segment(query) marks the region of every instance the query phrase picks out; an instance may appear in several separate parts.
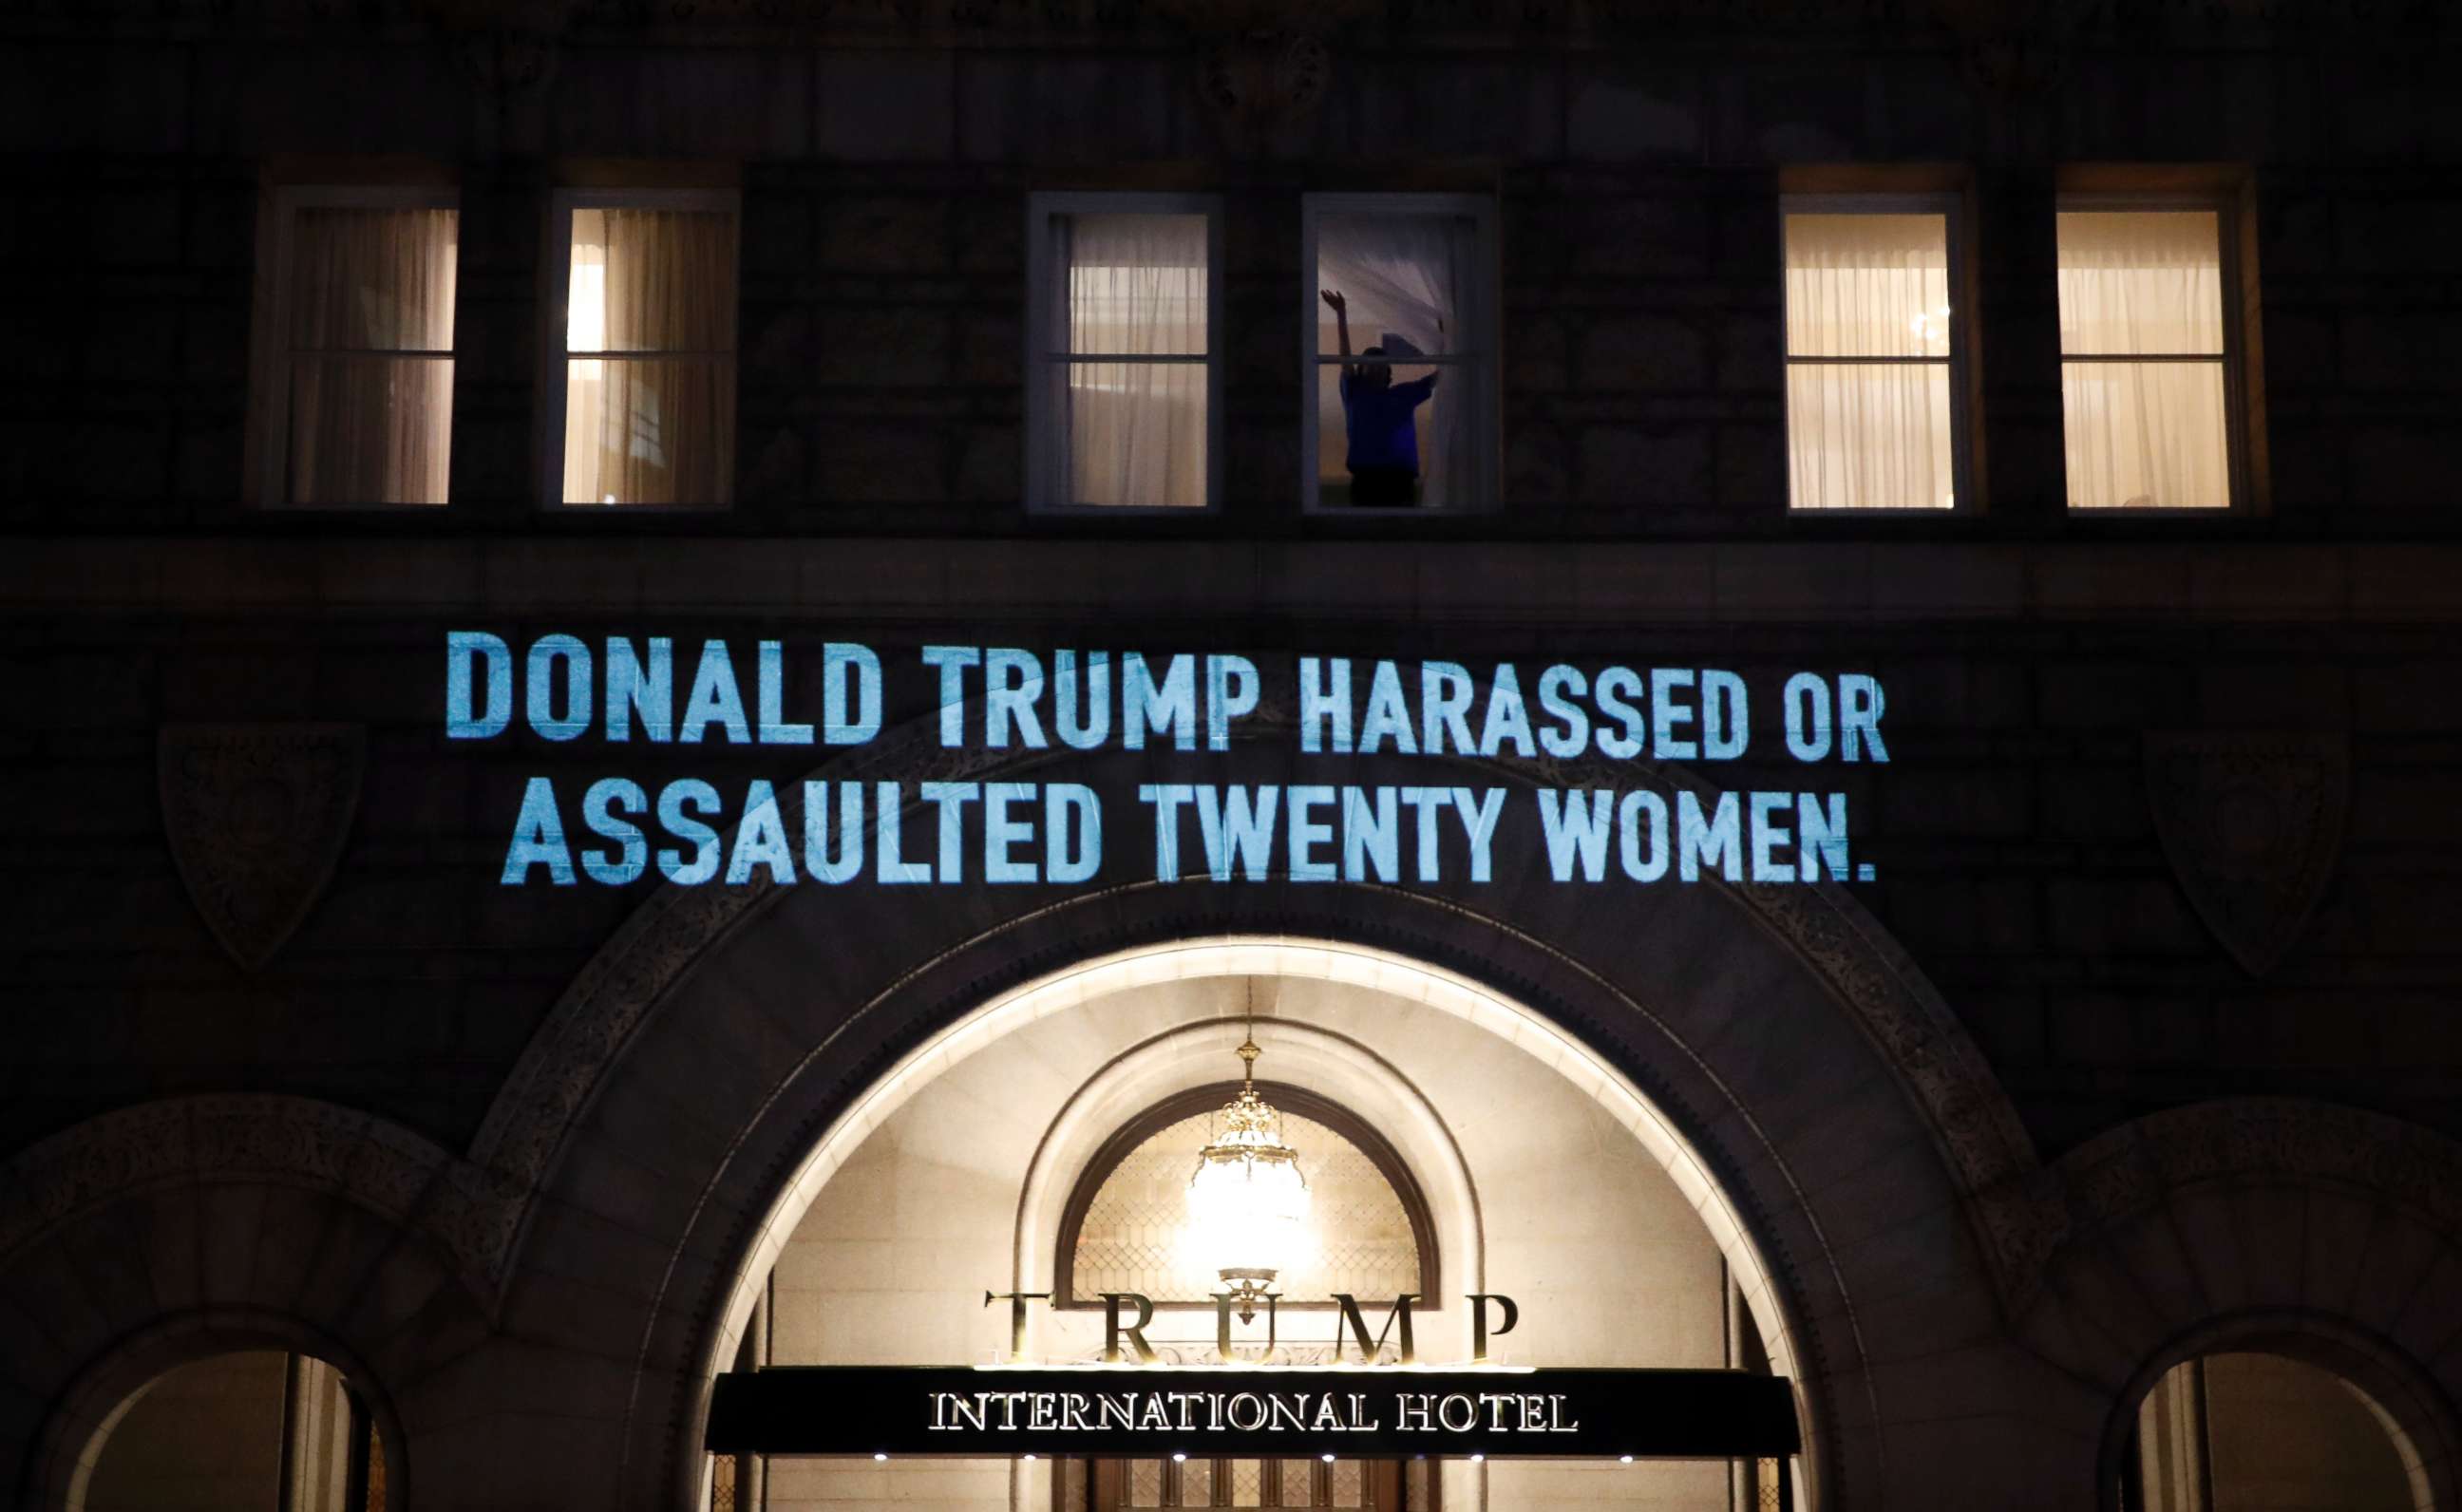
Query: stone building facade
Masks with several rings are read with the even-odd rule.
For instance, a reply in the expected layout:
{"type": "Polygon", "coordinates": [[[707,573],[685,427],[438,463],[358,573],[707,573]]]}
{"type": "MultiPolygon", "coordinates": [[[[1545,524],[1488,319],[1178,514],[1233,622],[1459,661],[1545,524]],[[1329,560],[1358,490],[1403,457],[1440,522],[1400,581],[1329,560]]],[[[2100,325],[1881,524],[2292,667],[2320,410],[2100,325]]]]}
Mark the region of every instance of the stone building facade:
{"type": "MultiPolygon", "coordinates": [[[[1531,1303],[1535,1364],[1752,1367],[1793,1382],[1803,1441],[1788,1494],[1817,1508],[2233,1506],[2232,1456],[2319,1423],[2278,1486],[2357,1484],[2342,1437],[2278,1362],[2332,1372],[2369,1408],[2405,1506],[2462,1505],[2462,529],[2451,516],[2462,183],[2456,19],[2435,6],[1613,5],[41,5],[2,6],[11,365],[0,464],[10,898],[0,958],[0,1484],[27,1507],[167,1504],[230,1381],[347,1382],[362,1447],[328,1494],[230,1462],[228,1506],[644,1507],[909,1501],[1047,1508],[1077,1493],[1018,1464],[734,1463],[701,1449],[712,1378],[753,1363],[963,1363],[1001,1342],[973,1293],[1045,1277],[1069,1192],[1130,1113],[1222,1080],[1243,1014],[1289,1077],[1382,1132],[1424,1192],[1449,1340],[1475,1275],[1531,1303]],[[1296,751],[1296,657],[1461,662],[1488,694],[1499,663],[1734,668],[1768,711],[1796,668],[1870,676],[1887,691],[1888,763],[1832,769],[1868,880],[1555,883],[1535,826],[1501,832],[1491,877],[1320,887],[1290,878],[900,889],[500,881],[529,782],[884,780],[1423,784],[1740,792],[1803,785],[1793,764],[1359,756],[1332,776],[1296,751]],[[447,502],[435,508],[270,508],[254,485],[270,213],[298,184],[442,186],[459,209],[447,502]],[[1492,499],[1469,511],[1328,512],[1302,502],[1310,196],[1460,196],[1494,205],[1492,499]],[[1031,510],[1033,195],[1209,195],[1220,234],[1212,507],[1171,514],[1031,510]],[[542,508],[561,189],[725,192],[738,211],[730,496],[721,509],[542,508]],[[2240,478],[2228,509],[2101,513],[2067,506],[2056,222],[2065,193],[2217,195],[2240,280],[2240,478]],[[1941,196],[1963,238],[1957,507],[1868,517],[1788,508],[1787,196],[1941,196]],[[878,738],[843,752],[448,735],[447,634],[729,642],[863,641],[890,667],[878,738]],[[1220,752],[948,750],[918,653],[933,644],[1241,653],[1267,671],[1256,719],[1220,752]],[[2208,1431],[2206,1489],[2147,1501],[2154,1419],[2192,1361],[2212,1400],[2276,1404],[2208,1431]],[[1571,1322],[1590,1294],[1616,1296],[1605,1340],[1571,1322]]],[[[1444,1503],[1728,1506],[1760,1495],[1755,1470],[1446,1465],[1444,1503]]],[[[825,702],[816,654],[790,663],[790,707],[825,702]]],[[[1043,1346],[1086,1349],[1088,1315],[1053,1314],[1043,1346]]]]}

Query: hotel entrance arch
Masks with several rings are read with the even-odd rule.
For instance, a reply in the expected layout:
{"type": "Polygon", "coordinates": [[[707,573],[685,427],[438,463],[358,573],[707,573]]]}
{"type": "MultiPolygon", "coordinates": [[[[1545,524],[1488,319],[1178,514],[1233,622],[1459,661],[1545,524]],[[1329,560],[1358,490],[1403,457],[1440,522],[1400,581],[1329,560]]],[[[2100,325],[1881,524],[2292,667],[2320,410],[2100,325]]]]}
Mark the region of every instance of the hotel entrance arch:
{"type": "MultiPolygon", "coordinates": [[[[608,1285],[641,1299],[610,1494],[645,1508],[693,1504],[706,1480],[701,1439],[712,1379],[734,1363],[751,1301],[795,1228],[833,1138],[877,1126],[903,1086],[944,1069],[1011,1004],[1105,969],[1157,971],[1197,949],[1282,951],[1318,978],[1338,967],[1400,988],[1493,1004],[1499,1043],[1542,1045],[1604,1095],[1634,1099],[1629,1139],[1659,1141],[1662,1174],[1769,1307],[1753,1306],[1775,1369],[1797,1384],[1808,1506],[1913,1505],[1940,1483],[1938,1382],[1957,1369],[1961,1407],[1999,1414],[2018,1436],[2069,1432],[2100,1420],[2104,1403],[2077,1401],[2069,1424],[2021,1407],[2024,1376],[1997,1323],[1998,1260],[2022,1236],[1993,1230],[1988,1197],[2036,1168],[2031,1147],[1971,1042],[1907,958],[1852,901],[1829,887],[1604,889],[1546,885],[1534,833],[1501,838],[1491,883],[1410,889],[1291,881],[1139,883],[1066,896],[1016,888],[668,889],[651,898],[583,974],[506,1086],[471,1156],[529,1195],[507,1242],[507,1314],[523,1313],[532,1268],[551,1256],[558,1284],[620,1268],[608,1285]]],[[[1044,762],[1036,773],[1133,792],[1147,760],[1115,754],[1044,762]]],[[[1230,780],[1283,780],[1286,752],[1234,745],[1216,773],[1230,780]]],[[[1425,780],[1369,759],[1362,780],[1425,780]]],[[[605,1359],[603,1331],[572,1344],[605,1359]]]]}
{"type": "MultiPolygon", "coordinates": [[[[1377,1205],[1350,1188],[1391,1182],[1395,1212],[1366,1228],[1424,1231],[1407,1284],[1392,1281],[1396,1266],[1371,1254],[1323,1258],[1287,1273],[1292,1284],[1270,1323],[1290,1364],[1323,1365],[1342,1320],[1321,1290],[1354,1290],[1379,1307],[1401,1284],[1421,1288],[1416,1344],[1422,1359],[1459,1363],[1474,1352],[1467,1295],[1492,1289],[1521,1298],[1519,1335],[1493,1345],[1517,1365],[1723,1368],[1742,1354],[1790,1376],[1799,1351],[1778,1309],[1768,1266],[1696,1153],[1627,1078],[1536,1015],[1456,976],[1372,947],[1266,936],[1181,941],[1121,952],[1066,969],[995,999],[910,1052],[812,1150],[787,1185],[773,1257],[754,1257],[727,1316],[729,1334],[752,1328],[761,1364],[967,1365],[1002,1340],[1004,1320],[976,1303],[980,1293],[1044,1295],[1019,1346],[1029,1358],[1092,1361],[1101,1351],[1102,1307],[1072,1292],[1069,1255],[1088,1185],[1101,1185],[1127,1143],[1218,1100],[1233,1047],[1261,1048],[1266,1092],[1297,1115],[1285,1121],[1304,1167],[1314,1164],[1322,1199],[1355,1211],[1377,1205]],[[1336,1134],[1345,1125],[1384,1158],[1371,1161],[1336,1134]]],[[[1304,1480],[1268,1461],[1196,1456],[1100,1462],[1052,1507],[1472,1505],[1580,1479],[1576,1467],[1423,1470],[1407,1504],[1399,1468],[1323,1460],[1304,1480]]],[[[1111,1285],[1139,1285],[1157,1304],[1147,1330],[1168,1362],[1199,1363],[1212,1356],[1217,1323],[1203,1281],[1172,1275],[1172,1256],[1156,1253],[1147,1270],[1110,1265],[1111,1285]]],[[[899,1470],[782,1469],[773,1487],[788,1504],[842,1498],[899,1470]]],[[[1724,1496],[1725,1465],[1621,1472],[1625,1491],[1724,1496]]],[[[1313,1223],[1327,1251],[1372,1237],[1338,1209],[1313,1223]]],[[[1042,1507],[1047,1466],[1017,1471],[1005,1505],[1042,1507]]],[[[1170,1210],[1128,1217],[1117,1225],[1165,1251],[1170,1210]]],[[[1576,1501],[1613,1493],[1606,1482],[1575,1485],[1576,1501]]]]}

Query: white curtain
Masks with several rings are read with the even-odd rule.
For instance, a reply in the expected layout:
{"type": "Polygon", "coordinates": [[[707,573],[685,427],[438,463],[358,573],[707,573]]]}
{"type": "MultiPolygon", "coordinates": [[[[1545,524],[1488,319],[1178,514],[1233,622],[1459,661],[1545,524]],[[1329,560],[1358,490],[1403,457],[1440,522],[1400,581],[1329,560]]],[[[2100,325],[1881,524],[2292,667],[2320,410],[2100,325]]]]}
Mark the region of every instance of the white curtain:
{"type": "Polygon", "coordinates": [[[1049,310],[1058,329],[1050,333],[1055,357],[1043,364],[1051,409],[1046,497],[1074,505],[1203,507],[1207,497],[1207,230],[1202,215],[1125,213],[1054,217],[1051,226],[1049,310]],[[1192,358],[1196,360],[1091,360],[1088,358],[1192,358]]]}
{"type": "Polygon", "coordinates": [[[1940,214],[1798,213],[1785,216],[1787,402],[1791,501],[1795,508],[1947,508],[1954,504],[1947,222],[1940,214]]]}
{"type": "Polygon", "coordinates": [[[566,503],[717,505],[730,493],[734,441],[735,216],[727,211],[659,208],[580,208],[573,211],[566,344],[569,355],[562,494],[566,503]]]}
{"type": "Polygon", "coordinates": [[[2061,212],[2057,218],[2066,474],[2071,508],[2220,508],[2230,503],[2219,220],[2214,211],[2061,212]]]}
{"type": "Polygon", "coordinates": [[[458,213],[454,209],[306,206],[297,210],[292,250],[289,462],[289,501],[297,504],[442,504],[447,499],[458,213]]]}
{"type": "MultiPolygon", "coordinates": [[[[1396,214],[1325,215],[1317,226],[1317,287],[1345,294],[1353,354],[1378,344],[1398,355],[1484,356],[1464,346],[1464,305],[1475,249],[1475,223],[1467,217],[1396,214]]],[[[1421,468],[1420,502],[1431,507],[1460,503],[1477,472],[1473,426],[1468,417],[1479,378],[1474,362],[1415,367],[1405,361],[1393,367],[1394,381],[1413,380],[1433,370],[1444,373],[1432,399],[1415,411],[1421,468]]],[[[1338,386],[1339,364],[1318,364],[1319,477],[1322,485],[1347,486],[1345,416],[1338,386]]],[[[1332,311],[1317,299],[1320,356],[1339,355],[1338,330],[1332,311]]]]}

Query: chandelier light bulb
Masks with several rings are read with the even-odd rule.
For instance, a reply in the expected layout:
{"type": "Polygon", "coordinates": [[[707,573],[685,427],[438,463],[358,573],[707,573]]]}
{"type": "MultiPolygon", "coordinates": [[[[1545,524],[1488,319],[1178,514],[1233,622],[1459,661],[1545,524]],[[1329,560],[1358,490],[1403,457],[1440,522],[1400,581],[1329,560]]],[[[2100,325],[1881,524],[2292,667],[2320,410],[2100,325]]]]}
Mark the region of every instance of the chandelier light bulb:
{"type": "Polygon", "coordinates": [[[1237,1049],[1244,1068],[1240,1092],[1220,1111],[1218,1133],[1199,1152],[1187,1192],[1191,1257],[1220,1277],[1225,1290],[1238,1296],[1242,1322],[1252,1322],[1257,1303],[1269,1295],[1275,1276],[1298,1258],[1308,1206],[1308,1190],[1295,1151],[1283,1142],[1279,1112],[1258,1094],[1253,1078],[1254,1066],[1262,1051],[1251,1036],[1237,1049]]]}

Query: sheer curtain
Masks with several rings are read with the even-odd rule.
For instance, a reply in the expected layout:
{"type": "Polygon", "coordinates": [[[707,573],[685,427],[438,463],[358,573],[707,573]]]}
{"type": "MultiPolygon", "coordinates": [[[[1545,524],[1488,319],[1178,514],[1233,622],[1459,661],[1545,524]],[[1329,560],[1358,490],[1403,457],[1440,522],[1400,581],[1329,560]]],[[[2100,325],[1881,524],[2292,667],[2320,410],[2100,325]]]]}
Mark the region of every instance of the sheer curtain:
{"type": "MultiPolygon", "coordinates": [[[[1346,213],[1323,216],[1317,229],[1317,287],[1345,294],[1354,353],[1378,344],[1399,356],[1420,354],[1475,359],[1484,355],[1463,347],[1466,280],[1474,265],[1476,223],[1462,216],[1346,213]]],[[[1465,503],[1469,481],[1476,478],[1475,431],[1468,415],[1479,379],[1475,360],[1436,365],[1443,375],[1432,399],[1416,411],[1421,470],[1420,502],[1431,507],[1465,503]]],[[[1340,364],[1320,362],[1317,390],[1320,482],[1325,485],[1347,485],[1345,418],[1337,381],[1340,364]]],[[[1337,326],[1331,311],[1317,301],[1320,358],[1339,356],[1337,326]]],[[[1415,379],[1432,369],[1401,361],[1393,370],[1395,381],[1415,379]]]]}
{"type": "Polygon", "coordinates": [[[731,488],[734,434],[736,218],[730,211],[698,209],[594,207],[573,210],[569,288],[563,499],[570,504],[717,505],[726,502],[731,488]]]}
{"type": "Polygon", "coordinates": [[[1943,214],[1790,213],[1784,217],[1787,419],[1793,508],[1949,508],[1954,503],[1947,219],[1943,214]]]}
{"type": "Polygon", "coordinates": [[[294,504],[442,504],[447,499],[458,214],[451,208],[300,206],[292,223],[288,494],[294,504]]]}
{"type": "Polygon", "coordinates": [[[1207,500],[1207,315],[1208,258],[1206,219],[1200,214],[1093,213],[1052,218],[1047,308],[1059,329],[1050,334],[1056,351],[1041,376],[1050,398],[1044,495],[1051,501],[1081,506],[1203,507],[1207,500]]]}
{"type": "Polygon", "coordinates": [[[2057,216],[2066,474],[2071,508],[2220,508],[2230,503],[2219,216],[2204,211],[2063,211],[2057,216]]]}

